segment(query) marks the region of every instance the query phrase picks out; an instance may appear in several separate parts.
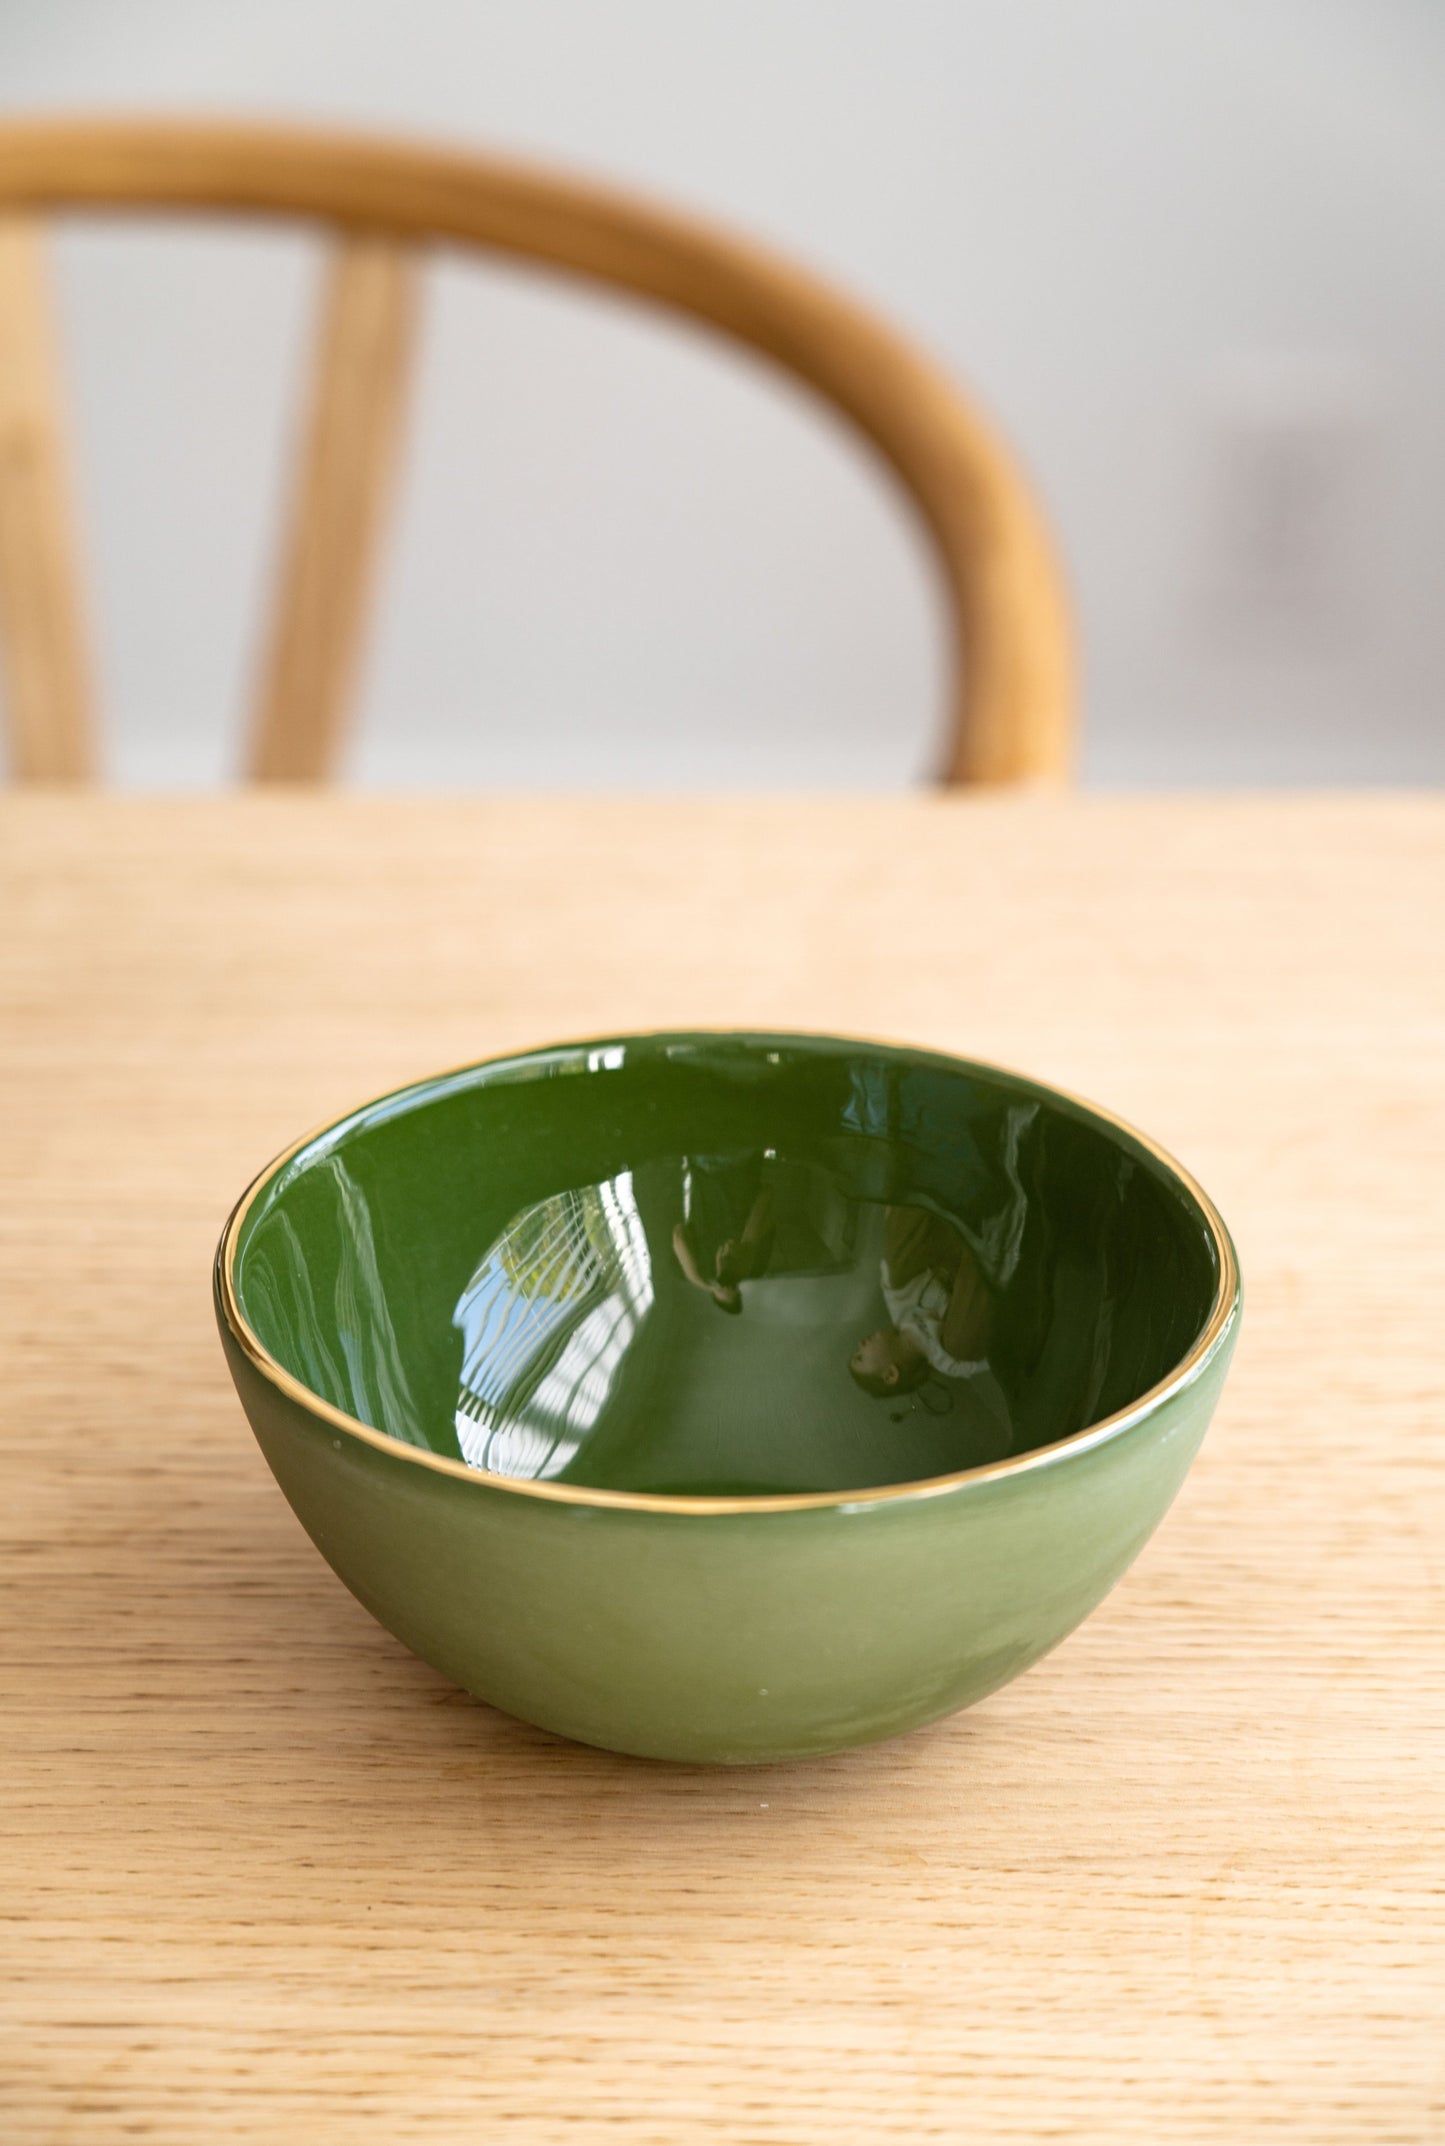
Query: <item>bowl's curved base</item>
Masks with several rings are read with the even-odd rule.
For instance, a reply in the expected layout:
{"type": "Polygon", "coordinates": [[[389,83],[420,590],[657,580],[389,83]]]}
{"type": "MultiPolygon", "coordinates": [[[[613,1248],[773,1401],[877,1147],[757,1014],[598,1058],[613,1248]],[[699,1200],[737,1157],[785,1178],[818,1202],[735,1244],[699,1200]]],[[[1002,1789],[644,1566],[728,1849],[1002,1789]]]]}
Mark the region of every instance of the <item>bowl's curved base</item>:
{"type": "MultiPolygon", "coordinates": [[[[728,1743],[704,1732],[633,1739],[625,1732],[583,1735],[557,1722],[503,1708],[496,1709],[570,1743],[632,1759],[667,1765],[735,1768],[760,1768],[832,1758],[853,1750],[892,1741],[937,1724],[975,1706],[1023,1672],[1041,1657],[1035,1652],[1024,1662],[1004,1669],[963,1696],[928,1708],[911,1707],[891,1715],[873,1714],[866,1722],[854,1721],[804,1737],[785,1731],[782,1738],[753,1737],[728,1743]]],[[[468,1693],[481,1704],[496,1705],[483,1692],[468,1693]]]]}
{"type": "Polygon", "coordinates": [[[340,1578],[385,1627],[457,1685],[510,1715],[589,1746],[687,1764],[767,1764],[821,1756],[901,1734],[974,1703],[1024,1670],[1074,1629],[1130,1565],[1168,1507],[1198,1447],[1227,1367],[1233,1332],[1193,1380],[1100,1446],[928,1494],[788,1510],[705,1513],[557,1502],[419,1466],[313,1415],[263,1377],[223,1326],[232,1373],[264,1454],[298,1517],[340,1578]]]}

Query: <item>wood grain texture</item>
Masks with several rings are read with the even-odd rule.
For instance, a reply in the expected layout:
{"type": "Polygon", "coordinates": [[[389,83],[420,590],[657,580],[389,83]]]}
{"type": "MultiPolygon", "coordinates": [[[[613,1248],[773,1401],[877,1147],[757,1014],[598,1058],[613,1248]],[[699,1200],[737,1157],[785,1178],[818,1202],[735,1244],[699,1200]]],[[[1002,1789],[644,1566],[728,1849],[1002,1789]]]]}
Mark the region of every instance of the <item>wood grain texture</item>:
{"type": "Polygon", "coordinates": [[[93,773],[90,675],[72,520],[56,339],[41,239],[30,217],[0,214],[0,668],[9,770],[19,780],[82,781],[93,773]]]}
{"type": "Polygon", "coordinates": [[[338,241],[328,264],[315,368],[262,682],[254,720],[249,773],[263,781],[317,781],[334,772],[358,668],[385,512],[393,488],[414,334],[418,282],[410,250],[385,237],[351,236],[338,241]]]}
{"type": "Polygon", "coordinates": [[[1072,633],[1053,542],[1027,481],[995,431],[941,368],[866,307],[764,248],[611,189],[512,161],[311,129],[108,119],[0,124],[0,208],[199,211],[300,219],[414,243],[435,241],[522,257],[681,312],[784,369],[829,404],[880,455],[920,517],[940,568],[952,656],[946,725],[937,765],[943,783],[995,783],[1059,779],[1072,763],[1074,679],[1072,633]]]}
{"type": "Polygon", "coordinates": [[[404,803],[269,793],[184,805],[32,795],[0,800],[0,1343],[3,1354],[0,2135],[28,2146],[117,2140],[577,2146],[892,2146],[927,2140],[1426,2146],[1444,2133],[1445,1561],[1445,800],[404,803]],[[226,1379],[208,1308],[208,1258],[232,1196],[292,1134],[413,1073],[544,1038],[671,1023],[769,1024],[882,1032],[1000,1059],[1095,1096],[1158,1135],[1198,1172],[1237,1232],[1247,1291],[1243,1339],[1219,1415],[1177,1507],[1118,1591],[1058,1653],[971,1713],[893,1744],[823,1762],[732,1775],[646,1765],[572,1747],[469,1702],[377,1628],[331,1577],[270,1482],[226,1379]]]}

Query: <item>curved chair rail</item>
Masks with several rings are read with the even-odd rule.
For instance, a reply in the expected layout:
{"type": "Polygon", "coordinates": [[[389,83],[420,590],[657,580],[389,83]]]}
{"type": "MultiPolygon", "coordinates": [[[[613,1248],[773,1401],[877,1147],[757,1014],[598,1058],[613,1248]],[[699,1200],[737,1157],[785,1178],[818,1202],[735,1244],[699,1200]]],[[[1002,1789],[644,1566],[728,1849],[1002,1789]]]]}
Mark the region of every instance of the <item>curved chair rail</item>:
{"type": "MultiPolygon", "coordinates": [[[[411,253],[439,243],[515,255],[610,285],[698,320],[780,365],[840,411],[889,465],[922,517],[941,567],[954,637],[948,742],[938,773],[945,782],[994,782],[1063,776],[1069,768],[1072,725],[1072,642],[1053,549],[1030,492],[995,436],[938,366],[865,308],[760,247],[608,189],[495,158],[295,128],[163,121],[46,121],[0,125],[0,376],[0,490],[30,458],[19,507],[0,505],[0,629],[23,644],[19,670],[44,671],[43,641],[66,636],[64,571],[48,594],[18,551],[62,552],[63,524],[44,465],[60,461],[29,219],[61,211],[168,211],[311,220],[338,236],[299,496],[255,738],[251,771],[262,777],[317,778],[331,765],[339,739],[394,443],[411,334],[411,253]]],[[[53,690],[72,711],[69,765],[48,772],[85,772],[84,663],[73,655],[53,690]]],[[[36,678],[19,677],[12,652],[8,691],[22,772],[35,728],[36,678]]]]}

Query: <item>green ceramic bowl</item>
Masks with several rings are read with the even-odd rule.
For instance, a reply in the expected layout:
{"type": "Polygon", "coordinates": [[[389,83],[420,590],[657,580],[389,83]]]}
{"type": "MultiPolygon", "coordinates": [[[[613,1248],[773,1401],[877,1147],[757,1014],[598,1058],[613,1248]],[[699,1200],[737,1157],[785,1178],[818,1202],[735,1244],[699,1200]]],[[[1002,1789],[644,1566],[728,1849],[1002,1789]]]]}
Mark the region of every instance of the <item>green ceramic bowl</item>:
{"type": "Polygon", "coordinates": [[[665,1759],[744,1763],[819,1753],[898,1733],[972,1703],[1030,1665],[1071,1631],[1128,1567],[1171,1503],[1201,1439],[1232,1354],[1241,1300],[1231,1240],[1207,1197],[1149,1141],[1079,1101],[997,1069],[906,1048],[796,1035],[680,1034],[621,1038],[547,1049],[433,1078],[374,1102],[288,1151],[255,1180],[225,1226],[215,1272],[220,1332],[243,1405],[282,1491],[337,1574],[383,1624],[444,1673],[494,1706],[583,1742],[665,1759]]]}

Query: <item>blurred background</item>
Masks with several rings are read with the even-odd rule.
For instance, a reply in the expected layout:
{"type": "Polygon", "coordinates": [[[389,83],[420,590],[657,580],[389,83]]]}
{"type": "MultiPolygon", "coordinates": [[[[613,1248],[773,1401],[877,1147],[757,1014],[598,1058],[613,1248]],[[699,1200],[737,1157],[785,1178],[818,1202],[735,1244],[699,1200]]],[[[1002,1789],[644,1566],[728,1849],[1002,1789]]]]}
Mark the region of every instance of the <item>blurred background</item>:
{"type": "MultiPolygon", "coordinates": [[[[667,0],[2,0],[0,104],[8,113],[114,109],[348,122],[561,163],[738,227],[843,284],[941,356],[1012,441],[1053,520],[1073,588],[1084,657],[1084,780],[1110,787],[1429,782],[1445,778],[1445,19],[1437,0],[667,0]]],[[[805,395],[703,334],[531,270],[442,259],[431,269],[407,469],[383,573],[349,777],[363,784],[902,787],[919,779],[937,734],[942,659],[927,557],[888,481],[805,395]]],[[[237,762],[313,323],[316,253],[308,239],[224,224],[67,224],[57,265],[110,772],[124,783],[178,787],[224,780],[237,762]]]]}

